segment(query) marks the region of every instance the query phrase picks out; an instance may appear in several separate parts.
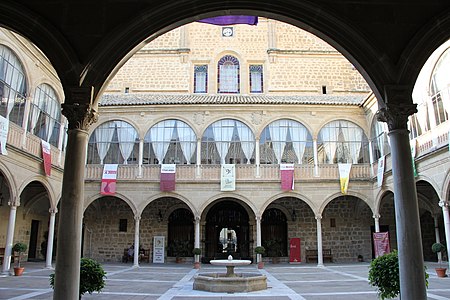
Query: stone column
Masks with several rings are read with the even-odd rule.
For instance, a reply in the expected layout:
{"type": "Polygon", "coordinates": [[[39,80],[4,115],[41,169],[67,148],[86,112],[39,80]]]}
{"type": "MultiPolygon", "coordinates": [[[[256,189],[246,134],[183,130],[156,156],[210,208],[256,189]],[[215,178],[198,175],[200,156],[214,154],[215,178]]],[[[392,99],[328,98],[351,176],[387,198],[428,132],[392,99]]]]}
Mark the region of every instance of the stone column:
{"type": "Polygon", "coordinates": [[[380,109],[377,113],[377,119],[388,124],[391,149],[392,167],[392,175],[394,183],[394,198],[396,219],[397,239],[399,263],[400,285],[400,293],[402,299],[406,299],[423,300],[427,299],[420,223],[417,194],[412,165],[412,160],[409,137],[409,132],[407,129],[408,116],[416,112],[416,104],[412,104],[411,93],[411,89],[407,87],[397,86],[388,86],[385,91],[386,93],[386,107],[380,109]]]}
{"type": "Polygon", "coordinates": [[[317,138],[314,138],[313,141],[313,150],[314,168],[314,176],[319,176],[318,158],[318,153],[317,138]]]}
{"type": "MultiPolygon", "coordinates": [[[[201,217],[197,216],[195,218],[195,233],[194,248],[200,248],[200,218],[201,217]]],[[[193,261],[198,263],[200,259],[200,255],[195,255],[195,261],[193,261]]]]}
{"type": "Polygon", "coordinates": [[[81,252],[81,242],[82,224],[84,204],[84,178],[86,155],[86,150],[88,139],[88,128],[92,123],[97,121],[97,110],[90,104],[83,104],[90,102],[92,93],[91,88],[73,88],[66,91],[66,103],[62,104],[62,113],[68,118],[68,140],[67,144],[65,166],[62,185],[62,194],[60,202],[59,214],[58,239],[55,273],[54,296],[54,300],[79,299],[79,294],[80,260],[81,252]]]}
{"type": "Polygon", "coordinates": [[[46,268],[50,269],[54,268],[52,266],[53,243],[54,239],[55,219],[55,216],[57,212],[57,208],[50,208],[49,211],[50,215],[49,226],[47,245],[46,262],[46,268]]]}
{"type": "MultiPolygon", "coordinates": [[[[439,231],[438,216],[435,214],[433,214],[433,216],[435,232],[436,243],[440,243],[440,235],[439,231]]],[[[438,261],[439,262],[443,261],[442,260],[442,253],[440,252],[437,253],[438,261]]]]}
{"type": "Polygon", "coordinates": [[[376,233],[380,232],[380,226],[379,222],[380,216],[379,214],[377,214],[373,215],[373,216],[375,224],[375,232],[378,232],[376,233]]]}
{"type": "MultiPolygon", "coordinates": [[[[256,218],[256,246],[261,246],[262,241],[261,240],[261,218],[262,217],[258,216],[256,218]]],[[[258,254],[257,257],[257,262],[260,262],[261,260],[261,254],[258,254]]]]}
{"type": "Polygon", "coordinates": [[[315,217],[317,221],[317,244],[318,262],[318,267],[323,267],[323,254],[322,247],[323,249],[322,242],[322,229],[321,222],[322,216],[319,214],[315,217]]]}
{"type": "Polygon", "coordinates": [[[140,222],[141,216],[139,215],[134,216],[135,222],[134,243],[134,263],[133,267],[139,267],[139,258],[140,252],[139,254],[140,244],[140,222]]]}
{"type": "MultiPolygon", "coordinates": [[[[444,226],[446,241],[447,253],[450,253],[450,225],[449,208],[448,210],[449,205],[448,201],[440,201],[438,205],[442,207],[443,218],[444,222],[444,226]]],[[[448,259],[449,261],[449,269],[450,267],[450,259],[448,259]]]]}
{"type": "Polygon", "coordinates": [[[11,205],[7,232],[6,239],[5,250],[5,254],[3,260],[3,264],[2,273],[5,274],[9,274],[9,271],[11,263],[12,248],[13,244],[14,236],[15,223],[17,211],[17,207],[19,206],[19,199],[16,199],[16,201],[11,201],[7,204],[11,205]]]}

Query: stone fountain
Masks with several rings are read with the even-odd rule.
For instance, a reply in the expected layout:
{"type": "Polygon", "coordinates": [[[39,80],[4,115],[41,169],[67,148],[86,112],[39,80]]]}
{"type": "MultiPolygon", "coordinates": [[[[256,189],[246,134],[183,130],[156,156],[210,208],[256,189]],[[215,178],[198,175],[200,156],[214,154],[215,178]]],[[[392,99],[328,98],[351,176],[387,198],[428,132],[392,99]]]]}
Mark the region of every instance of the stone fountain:
{"type": "Polygon", "coordinates": [[[200,290],[212,292],[224,292],[228,293],[241,292],[249,292],[267,289],[267,277],[259,273],[234,273],[234,268],[237,266],[241,266],[250,264],[251,260],[234,260],[230,254],[227,260],[210,260],[211,265],[226,266],[227,270],[227,274],[221,273],[203,273],[195,275],[193,288],[196,290],[200,290]]]}

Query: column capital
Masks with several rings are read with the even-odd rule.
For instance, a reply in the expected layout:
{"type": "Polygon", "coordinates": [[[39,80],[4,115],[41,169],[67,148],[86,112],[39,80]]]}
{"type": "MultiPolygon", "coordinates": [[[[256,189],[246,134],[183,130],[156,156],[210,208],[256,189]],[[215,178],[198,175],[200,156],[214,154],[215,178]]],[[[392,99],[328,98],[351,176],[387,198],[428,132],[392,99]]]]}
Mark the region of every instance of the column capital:
{"type": "Polygon", "coordinates": [[[58,210],[55,206],[55,208],[50,208],[49,211],[50,214],[55,214],[59,211],[58,210]]]}
{"type": "Polygon", "coordinates": [[[93,108],[92,104],[87,104],[71,103],[73,104],[66,103],[62,103],[62,113],[68,120],[68,129],[75,129],[88,130],[90,126],[98,120],[98,114],[97,110],[93,108]]]}
{"type": "Polygon", "coordinates": [[[199,223],[201,219],[200,216],[195,216],[195,222],[198,223],[199,223]]]}
{"type": "Polygon", "coordinates": [[[382,108],[377,111],[376,116],[377,121],[382,122],[386,122],[390,131],[398,129],[407,129],[408,117],[413,114],[417,112],[417,104],[409,103],[391,103],[386,105],[386,107],[382,108]]]}
{"type": "Polygon", "coordinates": [[[141,215],[135,215],[134,218],[135,221],[140,221],[141,219],[141,215]]]}
{"type": "Polygon", "coordinates": [[[380,217],[380,214],[374,214],[373,217],[375,219],[380,219],[381,215],[380,217]]]}
{"type": "Polygon", "coordinates": [[[442,200],[440,200],[438,204],[439,204],[439,206],[443,208],[443,207],[447,207],[447,209],[449,205],[448,201],[442,200]]]}
{"type": "Polygon", "coordinates": [[[8,203],[8,205],[12,207],[16,207],[20,206],[20,197],[14,197],[14,198],[9,200],[8,203]]]}
{"type": "Polygon", "coordinates": [[[321,221],[322,217],[322,215],[321,214],[317,214],[315,217],[315,218],[317,221],[321,221]]]}
{"type": "Polygon", "coordinates": [[[260,222],[261,220],[261,216],[256,216],[255,218],[256,222],[260,222]]]}

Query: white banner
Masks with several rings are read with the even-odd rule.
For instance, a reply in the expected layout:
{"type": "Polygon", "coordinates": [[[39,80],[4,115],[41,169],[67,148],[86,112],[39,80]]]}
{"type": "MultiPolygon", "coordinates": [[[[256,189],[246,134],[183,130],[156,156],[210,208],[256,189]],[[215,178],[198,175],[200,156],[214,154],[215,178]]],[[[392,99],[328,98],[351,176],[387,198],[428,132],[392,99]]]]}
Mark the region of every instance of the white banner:
{"type": "Polygon", "coordinates": [[[8,154],[6,148],[8,134],[9,128],[9,120],[5,118],[2,116],[0,116],[0,154],[5,155],[7,155],[8,154]]]}
{"type": "Polygon", "coordinates": [[[340,177],[341,194],[347,194],[348,187],[349,181],[349,177],[351,169],[352,164],[348,163],[344,164],[338,164],[339,171],[340,177]]]}
{"type": "Polygon", "coordinates": [[[224,164],[222,165],[221,166],[221,191],[234,191],[235,189],[235,165],[233,164],[224,164]]]}
{"type": "Polygon", "coordinates": [[[164,236],[154,236],[153,249],[153,263],[164,263],[164,253],[165,251],[164,238],[165,240],[164,236]]]}
{"type": "Polygon", "coordinates": [[[381,187],[383,182],[385,166],[385,156],[381,156],[378,161],[377,178],[377,183],[378,187],[381,187]]]}

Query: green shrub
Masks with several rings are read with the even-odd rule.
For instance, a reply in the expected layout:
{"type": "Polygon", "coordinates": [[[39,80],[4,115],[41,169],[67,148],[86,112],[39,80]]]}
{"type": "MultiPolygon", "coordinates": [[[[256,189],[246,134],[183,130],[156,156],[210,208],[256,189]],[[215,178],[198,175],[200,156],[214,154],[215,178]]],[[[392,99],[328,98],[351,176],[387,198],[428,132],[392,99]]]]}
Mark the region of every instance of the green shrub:
{"type": "Polygon", "coordinates": [[[199,248],[194,248],[192,251],[193,254],[196,255],[200,255],[201,253],[201,249],[199,248]]]}
{"type": "Polygon", "coordinates": [[[18,266],[20,269],[21,265],[21,261],[22,253],[24,253],[27,249],[27,245],[25,243],[19,242],[12,247],[12,249],[14,252],[18,252],[18,266]]]}
{"type": "MultiPolygon", "coordinates": [[[[379,298],[383,299],[391,299],[397,297],[400,293],[400,282],[399,273],[398,254],[396,250],[392,252],[384,255],[377,258],[372,261],[369,270],[369,284],[378,288],[378,294],[379,298]]],[[[429,275],[425,272],[425,279],[426,285],[428,288],[428,279],[429,275]]]]}
{"type": "Polygon", "coordinates": [[[261,254],[262,256],[265,252],[265,248],[262,246],[258,246],[256,247],[255,248],[255,253],[257,254],[261,254]]]}
{"type": "MultiPolygon", "coordinates": [[[[81,258],[80,265],[80,277],[79,298],[81,299],[82,295],[86,293],[92,294],[94,292],[100,292],[105,286],[106,273],[100,263],[92,259],[86,258],[81,258]]],[[[50,274],[50,284],[53,289],[54,287],[55,274],[50,274]]]]}

